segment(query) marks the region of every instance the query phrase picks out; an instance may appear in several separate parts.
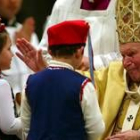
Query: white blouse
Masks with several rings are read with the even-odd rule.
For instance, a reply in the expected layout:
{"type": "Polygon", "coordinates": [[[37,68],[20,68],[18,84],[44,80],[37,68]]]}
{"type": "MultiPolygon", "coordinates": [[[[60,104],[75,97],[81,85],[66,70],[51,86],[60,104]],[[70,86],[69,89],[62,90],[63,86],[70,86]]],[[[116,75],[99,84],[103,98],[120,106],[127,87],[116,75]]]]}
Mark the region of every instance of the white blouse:
{"type": "Polygon", "coordinates": [[[11,90],[11,88],[9,84],[6,80],[2,79],[0,79],[0,128],[3,133],[8,134],[14,134],[18,136],[20,139],[21,137],[21,130],[22,126],[20,117],[16,118],[14,112],[14,106],[11,90]]]}

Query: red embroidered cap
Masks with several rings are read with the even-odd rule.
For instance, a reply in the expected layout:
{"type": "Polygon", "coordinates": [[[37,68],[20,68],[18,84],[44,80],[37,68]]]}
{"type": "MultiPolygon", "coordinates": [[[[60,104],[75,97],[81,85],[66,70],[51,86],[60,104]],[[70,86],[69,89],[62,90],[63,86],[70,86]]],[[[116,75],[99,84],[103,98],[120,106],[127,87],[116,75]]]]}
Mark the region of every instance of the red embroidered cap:
{"type": "Polygon", "coordinates": [[[65,21],[58,24],[52,26],[48,28],[47,32],[48,34],[48,41],[49,47],[60,45],[70,45],[83,44],[83,46],[86,42],[87,35],[89,30],[89,26],[87,22],[83,20],[68,20],[70,21],[65,21]]]}

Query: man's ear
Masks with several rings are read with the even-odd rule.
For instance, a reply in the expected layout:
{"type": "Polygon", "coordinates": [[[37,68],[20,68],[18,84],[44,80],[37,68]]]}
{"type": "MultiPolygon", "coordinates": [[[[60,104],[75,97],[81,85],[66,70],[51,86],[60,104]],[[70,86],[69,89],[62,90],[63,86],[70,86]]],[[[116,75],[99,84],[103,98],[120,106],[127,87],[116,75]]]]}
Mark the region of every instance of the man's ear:
{"type": "Polygon", "coordinates": [[[84,47],[83,46],[78,49],[77,50],[75,54],[76,58],[78,58],[82,56],[83,56],[84,52],[84,47]]]}

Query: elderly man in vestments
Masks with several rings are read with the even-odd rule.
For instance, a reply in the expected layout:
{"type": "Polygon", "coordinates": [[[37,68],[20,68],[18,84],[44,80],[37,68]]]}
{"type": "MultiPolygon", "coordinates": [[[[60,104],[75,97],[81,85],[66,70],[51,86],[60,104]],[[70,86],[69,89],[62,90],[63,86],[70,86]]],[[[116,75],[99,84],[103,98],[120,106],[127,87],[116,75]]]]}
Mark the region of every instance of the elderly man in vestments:
{"type": "Polygon", "coordinates": [[[139,110],[140,102],[140,84],[139,86],[140,80],[140,16],[139,18],[140,13],[138,9],[140,8],[140,0],[118,0],[116,7],[116,15],[119,38],[120,46],[120,52],[122,56],[122,62],[116,62],[110,63],[110,66],[108,68],[99,70],[100,71],[95,71],[95,75],[96,85],[99,95],[99,101],[100,105],[106,124],[106,130],[104,134],[101,139],[103,139],[111,135],[113,136],[107,138],[107,140],[140,140],[140,108],[139,110]]]}
{"type": "MultiPolygon", "coordinates": [[[[120,46],[120,51],[122,55],[122,61],[119,61],[110,63],[109,67],[98,70],[94,72],[94,76],[96,88],[98,93],[98,97],[101,110],[105,121],[106,129],[104,133],[99,140],[140,140],[140,108],[139,110],[140,103],[140,84],[139,86],[140,80],[140,15],[140,0],[118,0],[116,7],[116,15],[119,38],[120,46]]],[[[18,47],[23,54],[24,55],[18,54],[18,55],[28,66],[36,71],[43,69],[44,65],[43,59],[41,57],[41,52],[33,49],[33,47],[25,40],[23,39],[18,41],[18,47]],[[30,54],[37,54],[35,60],[33,60],[33,56],[30,54]],[[27,49],[23,49],[24,46],[27,49]],[[31,62],[33,63],[28,63],[31,62]]],[[[81,72],[85,75],[89,76],[89,72],[81,72]]]]}

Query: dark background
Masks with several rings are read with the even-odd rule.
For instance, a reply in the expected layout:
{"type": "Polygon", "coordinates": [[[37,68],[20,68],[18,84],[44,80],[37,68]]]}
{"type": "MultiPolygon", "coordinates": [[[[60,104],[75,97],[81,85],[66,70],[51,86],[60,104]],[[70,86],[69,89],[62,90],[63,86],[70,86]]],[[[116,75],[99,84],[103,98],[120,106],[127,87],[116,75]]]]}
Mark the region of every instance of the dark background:
{"type": "Polygon", "coordinates": [[[33,16],[35,20],[36,24],[36,32],[39,38],[40,41],[41,38],[43,33],[43,29],[47,16],[51,14],[51,11],[54,4],[56,0],[23,0],[23,4],[21,9],[18,15],[17,16],[17,20],[22,23],[24,20],[26,18],[30,16],[33,16]]]}

